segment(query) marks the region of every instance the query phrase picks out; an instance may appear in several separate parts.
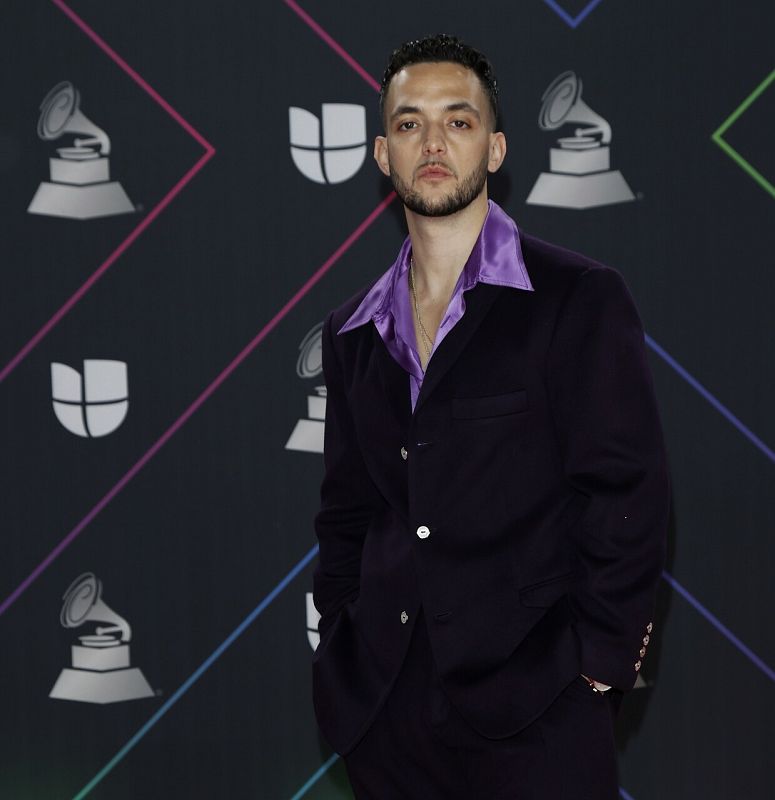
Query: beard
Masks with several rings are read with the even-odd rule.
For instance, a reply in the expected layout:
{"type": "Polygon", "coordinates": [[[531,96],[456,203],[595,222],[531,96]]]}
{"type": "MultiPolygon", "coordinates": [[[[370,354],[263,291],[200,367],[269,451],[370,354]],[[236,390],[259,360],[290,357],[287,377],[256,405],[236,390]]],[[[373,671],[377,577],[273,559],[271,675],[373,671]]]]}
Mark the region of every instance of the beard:
{"type": "MultiPolygon", "coordinates": [[[[407,208],[420,215],[428,217],[441,217],[454,214],[470,205],[479,195],[486,184],[487,174],[488,157],[486,153],[481,162],[460,182],[455,190],[442,197],[432,201],[425,198],[402,179],[394,169],[392,163],[389,163],[390,176],[396,193],[407,208]]],[[[426,166],[441,162],[429,162],[426,166]]],[[[441,165],[448,169],[446,165],[441,165]]]]}

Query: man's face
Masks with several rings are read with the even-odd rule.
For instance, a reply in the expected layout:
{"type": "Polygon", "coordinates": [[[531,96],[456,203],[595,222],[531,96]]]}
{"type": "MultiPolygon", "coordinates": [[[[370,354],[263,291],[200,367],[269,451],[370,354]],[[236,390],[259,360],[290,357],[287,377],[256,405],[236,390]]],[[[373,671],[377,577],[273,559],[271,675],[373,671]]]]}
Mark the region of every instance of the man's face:
{"type": "Polygon", "coordinates": [[[374,155],[381,170],[391,177],[395,190],[407,208],[420,215],[435,217],[451,215],[467,206],[484,191],[488,173],[498,169],[505,155],[505,139],[502,133],[493,133],[492,110],[482,85],[473,71],[453,62],[412,64],[398,72],[391,81],[384,105],[386,136],[376,138],[374,155]]]}

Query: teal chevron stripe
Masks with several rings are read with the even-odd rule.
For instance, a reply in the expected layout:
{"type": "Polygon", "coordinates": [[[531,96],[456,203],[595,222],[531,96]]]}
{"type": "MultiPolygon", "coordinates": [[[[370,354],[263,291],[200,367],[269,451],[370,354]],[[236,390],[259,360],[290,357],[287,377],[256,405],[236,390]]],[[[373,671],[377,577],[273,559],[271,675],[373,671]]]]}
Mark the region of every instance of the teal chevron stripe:
{"type": "Polygon", "coordinates": [[[321,765],[305,783],[293,796],[290,800],[301,800],[307,793],[340,757],[335,752],[326,762],[321,765]]]}

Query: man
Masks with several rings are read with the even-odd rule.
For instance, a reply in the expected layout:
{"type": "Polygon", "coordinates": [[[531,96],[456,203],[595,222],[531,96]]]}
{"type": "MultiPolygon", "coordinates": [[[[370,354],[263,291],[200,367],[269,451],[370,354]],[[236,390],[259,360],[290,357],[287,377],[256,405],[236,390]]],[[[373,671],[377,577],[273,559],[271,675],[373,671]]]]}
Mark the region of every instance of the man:
{"type": "Polygon", "coordinates": [[[394,53],[382,81],[381,109],[386,136],[377,136],[373,155],[404,204],[409,234],[394,264],[375,282],[327,316],[323,332],[323,362],[327,391],[325,473],[315,525],[321,548],[313,586],[322,637],[313,662],[313,692],[319,727],[344,760],[356,797],[377,800],[605,799],[618,797],[613,725],[621,694],[632,688],[652,634],[654,594],[664,559],[669,490],[663,442],[638,314],[619,272],[523,233],[487,195],[487,175],[499,169],[506,154],[506,138],[497,129],[497,89],[485,56],[451,37],[441,35],[406,44],[394,53]]]}

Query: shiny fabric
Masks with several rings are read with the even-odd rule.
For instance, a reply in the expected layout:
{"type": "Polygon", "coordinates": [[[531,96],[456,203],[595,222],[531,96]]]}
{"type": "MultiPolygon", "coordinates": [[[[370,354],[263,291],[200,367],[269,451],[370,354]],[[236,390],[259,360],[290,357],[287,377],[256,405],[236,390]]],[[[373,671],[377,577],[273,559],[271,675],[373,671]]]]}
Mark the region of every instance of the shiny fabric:
{"type": "MultiPolygon", "coordinates": [[[[408,271],[412,253],[411,240],[407,236],[396,260],[371,288],[355,311],[337,333],[343,333],[373,320],[389,352],[395,360],[409,375],[412,410],[414,410],[424,376],[420,357],[417,351],[413,319],[413,309],[408,280],[408,271]]],[[[462,317],[465,311],[464,293],[480,282],[529,291],[533,289],[523,258],[518,228],[512,219],[493,201],[488,200],[488,211],[479,236],[459,277],[435,338],[431,358],[447,334],[462,317]]]]}

